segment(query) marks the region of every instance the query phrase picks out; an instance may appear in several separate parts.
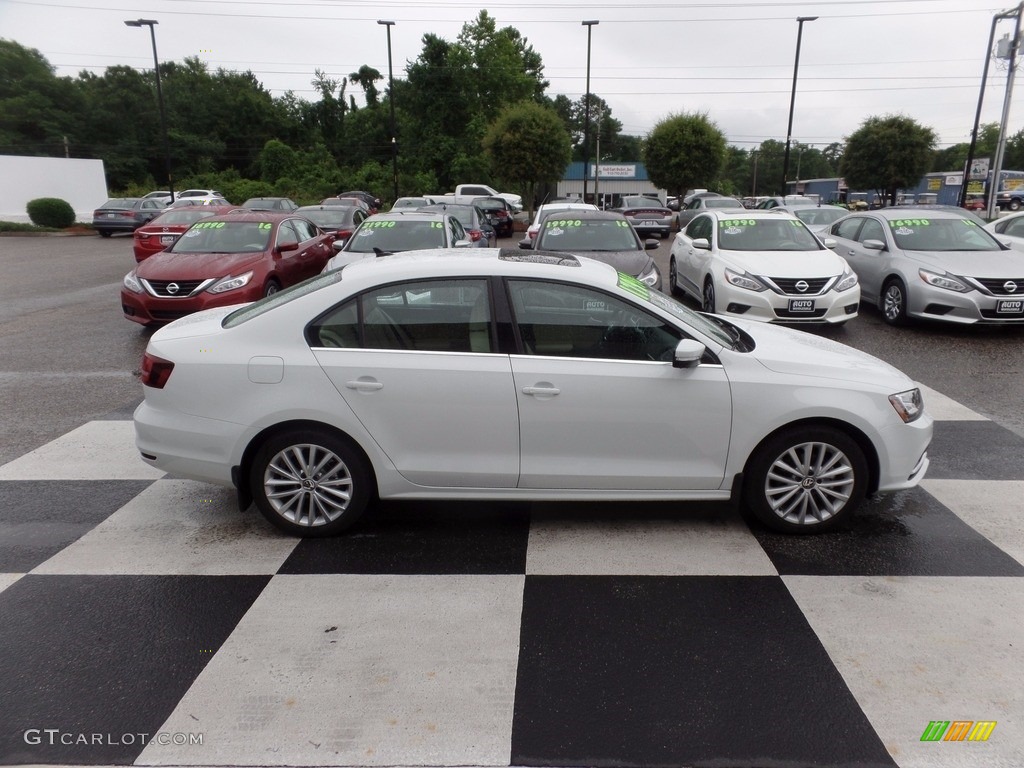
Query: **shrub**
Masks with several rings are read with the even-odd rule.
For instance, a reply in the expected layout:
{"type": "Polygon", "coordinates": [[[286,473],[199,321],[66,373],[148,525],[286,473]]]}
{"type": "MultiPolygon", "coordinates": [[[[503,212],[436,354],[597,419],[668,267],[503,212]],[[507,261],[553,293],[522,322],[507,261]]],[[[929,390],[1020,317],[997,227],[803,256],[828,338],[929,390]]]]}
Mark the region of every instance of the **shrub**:
{"type": "Polygon", "coordinates": [[[72,226],[75,222],[75,213],[71,205],[62,199],[54,198],[39,198],[27,202],[27,213],[32,223],[38,226],[57,228],[64,228],[72,226]]]}

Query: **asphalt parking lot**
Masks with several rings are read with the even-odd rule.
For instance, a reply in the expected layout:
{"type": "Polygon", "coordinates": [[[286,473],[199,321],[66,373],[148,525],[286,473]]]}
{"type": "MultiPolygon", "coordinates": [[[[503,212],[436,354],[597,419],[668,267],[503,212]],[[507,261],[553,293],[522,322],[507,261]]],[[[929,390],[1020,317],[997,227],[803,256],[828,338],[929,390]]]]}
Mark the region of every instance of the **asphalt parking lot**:
{"type": "MultiPolygon", "coordinates": [[[[796,538],[774,535],[717,505],[387,504],[352,536],[321,542],[284,539],[253,514],[238,514],[230,491],[162,475],[136,459],[129,418],[141,391],[133,376],[150,332],[120,317],[119,280],[133,266],[130,237],[0,238],[0,426],[0,764],[275,765],[387,765],[1024,766],[1024,537],[1019,519],[1024,484],[1024,328],[888,327],[871,307],[844,328],[812,331],[886,358],[926,386],[926,404],[937,420],[931,470],[920,489],[869,503],[854,526],[833,535],[796,538]]],[[[670,239],[655,254],[666,276],[670,239]]]]}

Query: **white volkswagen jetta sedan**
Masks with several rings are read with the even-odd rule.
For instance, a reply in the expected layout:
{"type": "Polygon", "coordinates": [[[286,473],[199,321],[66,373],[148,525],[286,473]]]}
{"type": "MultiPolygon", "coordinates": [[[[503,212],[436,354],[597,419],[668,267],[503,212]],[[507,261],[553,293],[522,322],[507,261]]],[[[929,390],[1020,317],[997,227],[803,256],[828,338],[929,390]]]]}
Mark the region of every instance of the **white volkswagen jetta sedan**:
{"type": "Polygon", "coordinates": [[[738,212],[708,211],[694,218],[684,230],[676,235],[670,254],[669,282],[672,292],[690,294],[707,311],[767,322],[843,324],[857,315],[860,298],[858,277],[842,257],[830,250],[812,233],[803,222],[788,212],[775,210],[738,212]]]}
{"type": "Polygon", "coordinates": [[[253,501],[272,524],[299,536],[327,536],[348,528],[375,499],[741,500],[762,522],[780,531],[809,532],[831,529],[851,514],[866,495],[914,487],[925,473],[932,423],[915,383],[890,365],[846,346],[788,329],[700,314],[606,264],[580,257],[519,250],[480,249],[412,252],[351,264],[248,305],[209,310],[172,323],[152,336],[143,363],[144,401],[134,413],[138,447],[145,461],[175,475],[235,486],[243,509],[253,501]]]}

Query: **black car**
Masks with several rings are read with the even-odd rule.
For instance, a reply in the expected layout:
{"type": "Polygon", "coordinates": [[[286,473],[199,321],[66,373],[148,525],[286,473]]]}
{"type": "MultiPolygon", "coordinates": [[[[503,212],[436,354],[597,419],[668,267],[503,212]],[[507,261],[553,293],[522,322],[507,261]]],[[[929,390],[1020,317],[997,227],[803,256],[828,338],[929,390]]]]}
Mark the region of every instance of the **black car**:
{"type": "Polygon", "coordinates": [[[294,211],[299,207],[294,201],[289,198],[283,197],[255,197],[247,200],[240,206],[246,209],[283,212],[290,212],[294,211]]]}
{"type": "Polygon", "coordinates": [[[334,233],[338,240],[347,240],[368,214],[360,206],[339,206],[314,205],[297,208],[295,212],[310,220],[325,232],[334,233]]]}
{"type": "Polygon", "coordinates": [[[484,211],[499,237],[512,236],[514,229],[514,209],[508,201],[502,198],[494,197],[487,197],[476,200],[474,204],[484,211]]]}
{"type": "Polygon", "coordinates": [[[573,209],[562,211],[554,211],[542,218],[536,239],[531,244],[528,238],[520,243],[519,247],[549,252],[564,252],[606,262],[620,272],[631,275],[652,288],[661,290],[662,278],[654,259],[646,252],[658,248],[659,242],[655,239],[641,240],[634,228],[624,215],[612,212],[573,209]]]}
{"type": "Polygon", "coordinates": [[[339,193],[336,197],[343,198],[356,198],[360,199],[367,204],[371,214],[377,213],[381,208],[382,204],[380,198],[368,192],[359,190],[339,193]]]}
{"type": "Polygon", "coordinates": [[[166,206],[159,198],[116,198],[108,200],[100,207],[93,212],[93,228],[103,237],[109,237],[116,232],[131,233],[154,218],[162,212],[166,206]]]}

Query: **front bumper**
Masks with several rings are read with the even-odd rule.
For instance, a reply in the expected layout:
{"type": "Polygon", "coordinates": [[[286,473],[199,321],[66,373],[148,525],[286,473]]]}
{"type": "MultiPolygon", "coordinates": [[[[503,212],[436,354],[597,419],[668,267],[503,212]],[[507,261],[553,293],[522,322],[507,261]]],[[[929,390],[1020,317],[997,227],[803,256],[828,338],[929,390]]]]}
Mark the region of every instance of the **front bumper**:
{"type": "Polygon", "coordinates": [[[187,315],[207,309],[254,301],[262,296],[260,285],[251,283],[244,288],[219,294],[212,294],[204,291],[195,296],[184,298],[175,298],[155,297],[147,293],[139,294],[121,288],[121,303],[124,316],[128,319],[144,325],[162,324],[171,322],[187,315]]]}

